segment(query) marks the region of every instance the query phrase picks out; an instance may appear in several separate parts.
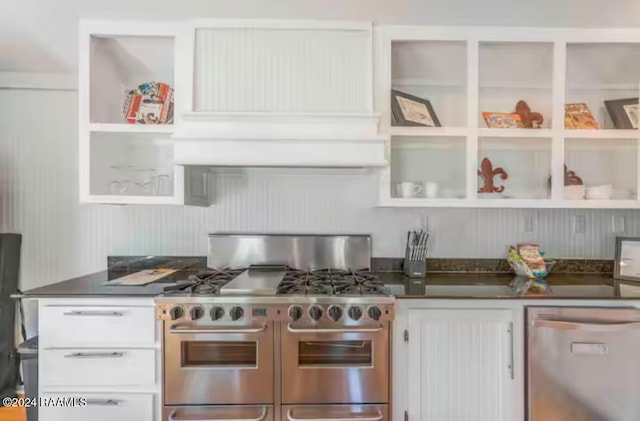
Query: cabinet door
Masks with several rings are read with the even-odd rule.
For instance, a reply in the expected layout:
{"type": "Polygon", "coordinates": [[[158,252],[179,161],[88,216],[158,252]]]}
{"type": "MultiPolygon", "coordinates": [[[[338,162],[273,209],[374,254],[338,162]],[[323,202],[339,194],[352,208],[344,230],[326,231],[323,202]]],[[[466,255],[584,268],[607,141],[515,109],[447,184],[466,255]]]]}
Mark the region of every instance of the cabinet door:
{"type": "Polygon", "coordinates": [[[512,421],[511,394],[513,379],[512,315],[511,310],[410,309],[408,317],[408,367],[409,419],[428,421],[512,421]]]}

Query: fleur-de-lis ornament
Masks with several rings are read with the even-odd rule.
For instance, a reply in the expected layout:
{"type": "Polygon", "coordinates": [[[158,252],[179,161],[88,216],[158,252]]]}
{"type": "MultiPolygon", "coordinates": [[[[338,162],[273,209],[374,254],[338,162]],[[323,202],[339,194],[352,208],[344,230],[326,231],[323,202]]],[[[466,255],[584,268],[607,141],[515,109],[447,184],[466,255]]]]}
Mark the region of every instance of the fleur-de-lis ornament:
{"type": "Polygon", "coordinates": [[[516,105],[516,113],[520,115],[523,127],[524,128],[540,128],[544,120],[543,116],[537,112],[532,112],[530,108],[526,102],[521,99],[516,105]]]}
{"type": "Polygon", "coordinates": [[[498,187],[494,183],[494,177],[499,175],[502,180],[506,180],[508,176],[507,172],[502,168],[499,167],[494,169],[493,165],[489,159],[485,157],[482,161],[481,164],[480,170],[478,170],[478,176],[482,177],[484,184],[478,191],[478,193],[499,193],[503,192],[505,188],[504,185],[498,187]]]}

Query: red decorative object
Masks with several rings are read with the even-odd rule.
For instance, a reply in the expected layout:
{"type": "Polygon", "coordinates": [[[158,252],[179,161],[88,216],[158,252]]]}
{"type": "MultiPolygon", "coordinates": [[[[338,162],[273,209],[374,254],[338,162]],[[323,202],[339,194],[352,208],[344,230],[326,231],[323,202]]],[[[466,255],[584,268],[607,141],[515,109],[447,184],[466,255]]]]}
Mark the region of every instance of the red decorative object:
{"type": "Polygon", "coordinates": [[[520,115],[523,126],[523,128],[540,128],[544,120],[543,116],[537,112],[532,112],[530,108],[526,102],[521,99],[516,105],[516,114],[520,115]]]}
{"type": "Polygon", "coordinates": [[[501,186],[498,187],[494,185],[494,177],[499,175],[502,180],[506,180],[508,176],[507,172],[502,168],[498,168],[494,169],[493,165],[489,159],[485,157],[482,161],[480,170],[478,170],[478,176],[482,177],[484,182],[484,186],[479,189],[477,193],[500,193],[504,191],[505,187],[501,186]]]}

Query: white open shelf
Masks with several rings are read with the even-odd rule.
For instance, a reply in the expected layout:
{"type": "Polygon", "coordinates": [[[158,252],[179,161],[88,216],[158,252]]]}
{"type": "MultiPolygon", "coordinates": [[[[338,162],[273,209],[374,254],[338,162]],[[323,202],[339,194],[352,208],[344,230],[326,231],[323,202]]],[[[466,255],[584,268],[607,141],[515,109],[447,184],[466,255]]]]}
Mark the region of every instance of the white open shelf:
{"type": "Polygon", "coordinates": [[[172,134],[174,129],[173,125],[167,124],[152,125],[119,123],[89,123],[89,131],[92,132],[115,133],[129,133],[133,134],[138,133],[142,134],[147,133],[153,134],[154,133],[165,133],[172,134]]]}
{"type": "Polygon", "coordinates": [[[92,35],[90,39],[90,122],[95,123],[126,123],[122,111],[124,101],[128,92],[147,82],[162,82],[174,87],[174,38],[167,36],[114,36],[92,35]]]}
{"type": "Polygon", "coordinates": [[[165,22],[139,22],[135,24],[123,22],[88,21],[81,24],[80,61],[80,149],[80,202],[85,203],[130,204],[183,204],[183,169],[173,165],[173,143],[171,138],[174,128],[173,124],[154,125],[150,124],[129,124],[123,114],[123,107],[128,92],[146,82],[163,82],[175,87],[174,64],[176,31],[174,26],[165,22]],[[151,186],[150,181],[160,176],[161,189],[151,186]]]}
{"type": "Polygon", "coordinates": [[[453,208],[572,208],[595,209],[636,209],[640,207],[637,200],[561,200],[515,199],[485,199],[481,200],[469,199],[436,199],[414,198],[402,198],[383,201],[379,203],[378,207],[409,208],[438,207],[453,208]]]}
{"type": "Polygon", "coordinates": [[[392,136],[414,136],[418,137],[431,136],[466,136],[470,133],[468,128],[464,127],[422,127],[414,126],[416,127],[402,126],[393,126],[388,130],[392,136]]]}
{"type": "Polygon", "coordinates": [[[389,147],[390,167],[381,171],[380,207],[484,207],[507,208],[640,208],[640,201],[636,200],[640,184],[640,131],[615,129],[604,106],[604,100],[638,97],[640,84],[640,31],[541,29],[514,30],[510,28],[439,28],[396,26],[380,29],[376,51],[376,67],[379,71],[375,86],[378,106],[382,116],[381,132],[390,134],[389,147]],[[430,101],[443,127],[411,127],[391,126],[391,89],[399,90],[430,101]],[[446,184],[448,177],[436,177],[431,170],[421,169],[420,165],[442,168],[462,168],[464,181],[457,184],[465,190],[464,198],[440,197],[397,197],[396,186],[403,181],[424,183],[430,179],[446,184]],[[482,111],[512,113],[520,99],[526,101],[532,111],[542,113],[544,120],[541,129],[503,129],[487,128],[482,115],[482,111]],[[628,198],[614,194],[611,200],[564,200],[564,163],[583,179],[586,187],[612,183],[615,191],[629,191],[628,198]],[[476,192],[483,182],[476,175],[485,154],[496,167],[502,167],[510,174],[507,180],[495,179],[496,186],[505,183],[505,192],[498,199],[476,192]],[[564,104],[585,101],[600,124],[601,130],[573,130],[564,128],[564,104]]]}
{"type": "Polygon", "coordinates": [[[618,130],[615,129],[593,130],[567,129],[562,132],[563,137],[568,139],[572,138],[591,139],[629,139],[638,138],[639,134],[638,130],[626,130],[622,129],[618,130]]]}
{"type": "Polygon", "coordinates": [[[602,129],[615,129],[613,123],[604,105],[604,100],[609,100],[629,98],[637,98],[639,93],[640,55],[640,42],[598,42],[568,43],[566,47],[566,103],[586,103],[602,129]],[[581,86],[591,87],[589,89],[577,89],[581,86]]]}

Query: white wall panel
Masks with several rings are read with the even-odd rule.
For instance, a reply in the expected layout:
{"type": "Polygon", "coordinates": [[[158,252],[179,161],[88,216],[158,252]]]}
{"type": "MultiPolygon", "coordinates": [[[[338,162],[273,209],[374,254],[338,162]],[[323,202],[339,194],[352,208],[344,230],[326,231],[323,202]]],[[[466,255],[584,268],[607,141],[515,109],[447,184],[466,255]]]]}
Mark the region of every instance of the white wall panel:
{"type": "Polygon", "coordinates": [[[640,212],[611,210],[427,209],[388,209],[375,207],[378,197],[378,178],[373,170],[265,169],[225,169],[214,172],[213,192],[216,204],[211,208],[133,206],[79,205],[77,182],[77,101],[75,92],[0,90],[0,231],[23,232],[22,288],[29,288],[105,268],[107,254],[151,254],[206,255],[206,234],[215,231],[304,232],[327,233],[372,233],[375,256],[402,256],[406,230],[417,226],[426,216],[434,237],[431,257],[503,257],[507,244],[523,241],[538,241],[551,257],[612,258],[615,235],[612,231],[613,215],[625,216],[625,234],[640,236],[640,212]],[[576,214],[586,217],[586,233],[573,234],[573,218],[576,214]],[[525,218],[533,218],[533,232],[524,232],[525,218]]]}
{"type": "Polygon", "coordinates": [[[366,31],[346,30],[266,29],[246,29],[227,28],[223,29],[196,29],[194,111],[265,111],[288,112],[363,112],[368,111],[367,76],[370,72],[371,63],[367,53],[370,48],[370,33],[366,31]]]}

